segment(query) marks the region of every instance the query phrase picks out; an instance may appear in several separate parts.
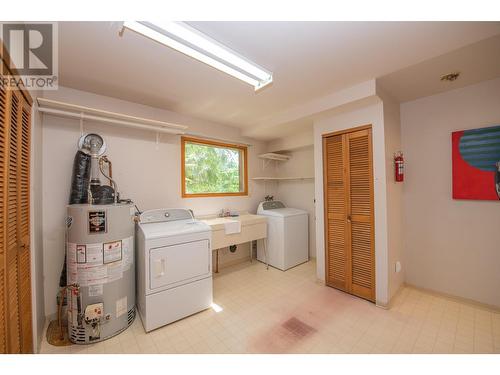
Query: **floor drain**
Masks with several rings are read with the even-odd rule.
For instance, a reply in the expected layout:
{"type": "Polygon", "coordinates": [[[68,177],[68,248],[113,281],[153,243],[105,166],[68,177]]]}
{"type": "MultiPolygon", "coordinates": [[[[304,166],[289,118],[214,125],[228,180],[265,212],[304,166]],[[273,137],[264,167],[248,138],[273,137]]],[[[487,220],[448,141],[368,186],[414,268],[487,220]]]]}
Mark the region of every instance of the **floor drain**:
{"type": "Polygon", "coordinates": [[[294,317],[292,317],[283,323],[282,326],[284,328],[295,336],[300,337],[304,337],[316,331],[314,328],[294,317]]]}

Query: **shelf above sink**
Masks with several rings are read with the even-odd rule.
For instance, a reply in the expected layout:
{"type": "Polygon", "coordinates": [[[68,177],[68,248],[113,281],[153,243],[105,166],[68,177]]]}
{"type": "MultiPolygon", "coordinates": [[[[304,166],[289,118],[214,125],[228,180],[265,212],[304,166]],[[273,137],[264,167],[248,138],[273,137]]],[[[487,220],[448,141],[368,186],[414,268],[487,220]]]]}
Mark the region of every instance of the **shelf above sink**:
{"type": "Polygon", "coordinates": [[[263,181],[271,181],[276,180],[274,181],[293,180],[312,180],[315,178],[310,176],[306,177],[302,177],[298,176],[300,177],[254,177],[250,179],[258,181],[260,180],[263,181]]]}
{"type": "Polygon", "coordinates": [[[283,154],[273,153],[266,153],[258,155],[259,158],[268,160],[285,161],[289,160],[291,157],[291,156],[283,154]]]}

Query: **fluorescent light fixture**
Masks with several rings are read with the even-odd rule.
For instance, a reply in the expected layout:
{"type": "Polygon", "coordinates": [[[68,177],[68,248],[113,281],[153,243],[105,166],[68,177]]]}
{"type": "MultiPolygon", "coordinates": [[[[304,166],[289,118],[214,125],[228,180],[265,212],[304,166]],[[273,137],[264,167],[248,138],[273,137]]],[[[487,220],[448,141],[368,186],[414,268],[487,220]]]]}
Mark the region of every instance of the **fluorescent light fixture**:
{"type": "Polygon", "coordinates": [[[182,22],[160,22],[154,23],[134,21],[125,21],[122,26],[129,29],[176,50],[243,81],[253,86],[256,91],[266,86],[272,82],[272,73],[267,71],[237,54],[226,47],[203,34],[197,30],[182,22]]]}

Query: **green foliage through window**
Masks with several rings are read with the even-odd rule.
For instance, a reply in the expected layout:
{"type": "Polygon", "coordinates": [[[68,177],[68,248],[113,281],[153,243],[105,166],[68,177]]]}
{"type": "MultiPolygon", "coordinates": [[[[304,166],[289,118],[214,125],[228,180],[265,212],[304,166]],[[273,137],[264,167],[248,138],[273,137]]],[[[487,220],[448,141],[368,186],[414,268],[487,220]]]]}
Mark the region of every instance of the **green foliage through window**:
{"type": "Polygon", "coordinates": [[[243,176],[243,153],[241,149],[218,146],[206,144],[194,143],[187,141],[185,143],[185,158],[184,162],[185,178],[185,194],[192,194],[219,193],[239,193],[244,191],[243,176]]]}

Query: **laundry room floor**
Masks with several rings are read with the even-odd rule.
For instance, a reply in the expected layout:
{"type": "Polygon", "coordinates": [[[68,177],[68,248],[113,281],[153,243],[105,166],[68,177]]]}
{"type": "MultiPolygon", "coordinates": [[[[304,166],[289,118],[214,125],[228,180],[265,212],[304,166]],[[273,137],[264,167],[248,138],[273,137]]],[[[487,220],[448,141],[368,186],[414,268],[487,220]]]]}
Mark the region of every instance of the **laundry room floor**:
{"type": "Polygon", "coordinates": [[[316,263],[312,261],[285,272],[271,268],[267,271],[262,263],[254,261],[226,268],[214,276],[214,301],[222,310],[210,309],[146,334],[138,316],[130,328],[115,337],[100,343],[84,346],[57,347],[49,345],[44,337],[40,352],[48,354],[65,353],[79,354],[120,353],[369,353],[500,353],[500,313],[485,309],[481,306],[439,296],[406,286],[395,298],[391,309],[386,310],[366,301],[322,285],[316,281],[316,263]]]}

